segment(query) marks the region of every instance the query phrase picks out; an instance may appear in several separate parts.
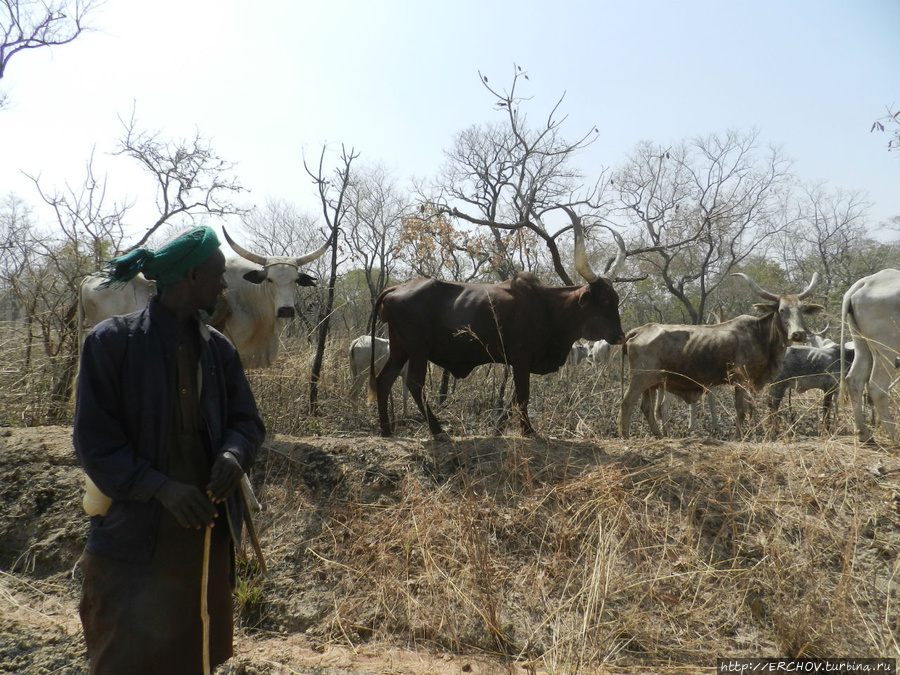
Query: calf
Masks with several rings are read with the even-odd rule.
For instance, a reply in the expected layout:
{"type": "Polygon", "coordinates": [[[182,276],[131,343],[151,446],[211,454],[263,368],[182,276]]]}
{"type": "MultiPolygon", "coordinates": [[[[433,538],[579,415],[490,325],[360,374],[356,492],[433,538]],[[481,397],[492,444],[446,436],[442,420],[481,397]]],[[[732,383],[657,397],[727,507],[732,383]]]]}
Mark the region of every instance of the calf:
{"type": "MultiPolygon", "coordinates": [[[[364,385],[368,380],[370,365],[374,357],[374,363],[376,374],[381,370],[389,355],[389,343],[387,339],[365,335],[352,340],[348,353],[351,377],[350,398],[355,404],[358,399],[364,385]]],[[[407,416],[407,409],[408,391],[405,384],[401,384],[402,388],[402,401],[403,415],[407,416]]],[[[406,366],[401,373],[405,378],[406,366]]]]}
{"type": "MultiPolygon", "coordinates": [[[[842,348],[831,340],[823,340],[820,346],[790,345],[786,351],[782,366],[769,388],[770,397],[769,404],[772,411],[777,412],[787,391],[794,390],[800,393],[813,389],[819,389],[824,392],[823,405],[823,424],[827,429],[829,416],[834,395],[839,390],[842,368],[842,348]]],[[[843,355],[844,370],[848,369],[854,358],[854,346],[850,343],[844,346],[843,355]]]]}

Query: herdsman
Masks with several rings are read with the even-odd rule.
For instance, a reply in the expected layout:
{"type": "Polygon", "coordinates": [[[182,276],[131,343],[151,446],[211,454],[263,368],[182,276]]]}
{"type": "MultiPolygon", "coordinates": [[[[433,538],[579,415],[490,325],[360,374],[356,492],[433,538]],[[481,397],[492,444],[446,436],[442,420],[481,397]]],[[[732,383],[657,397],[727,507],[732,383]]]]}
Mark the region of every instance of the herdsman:
{"type": "Polygon", "coordinates": [[[253,462],[266,433],[237,352],[228,339],[198,319],[200,309],[212,315],[219,295],[224,291],[224,257],[213,229],[198,226],[157,250],[139,249],[112,261],[107,268],[110,284],[125,282],[140,272],[157,282],[158,294],[143,311],[102,321],[85,339],[78,382],[73,437],[75,450],[87,475],[110,501],[104,515],[93,515],[84,554],[79,563],[84,576],[80,610],[92,675],[136,675],[153,673],[196,675],[227,660],[233,653],[234,544],[239,542],[242,524],[241,478],[253,462]],[[206,602],[201,604],[201,589],[206,587],[206,602]]]}

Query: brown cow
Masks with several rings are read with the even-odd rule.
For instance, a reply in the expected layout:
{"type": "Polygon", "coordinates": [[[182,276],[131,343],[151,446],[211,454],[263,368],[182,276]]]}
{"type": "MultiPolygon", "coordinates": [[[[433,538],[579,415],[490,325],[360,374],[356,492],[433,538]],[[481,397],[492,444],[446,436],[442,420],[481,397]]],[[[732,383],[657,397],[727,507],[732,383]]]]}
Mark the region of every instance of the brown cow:
{"type": "Polygon", "coordinates": [[[759,391],[772,380],[781,367],[788,344],[792,341],[803,342],[808,338],[803,321],[804,315],[822,311],[824,306],[800,302],[812,292],[819,275],[814,275],[809,285],[802,293],[780,295],[764,290],[745,274],[735,273],[747,281],[755,292],[767,302],[754,305],[763,314],[759,316],[742,315],[716,325],[664,325],[650,323],[628,332],[623,348],[630,362],[631,380],[622,402],[618,424],[620,436],[628,438],[633,409],[641,397],[641,408],[654,435],[662,437],[661,431],[653,411],[654,393],[660,387],[691,403],[698,401],[705,390],[720,384],[735,385],[734,395],[738,433],[742,434],[744,421],[751,407],[747,387],[759,391]]]}
{"type": "MultiPolygon", "coordinates": [[[[370,377],[370,395],[377,395],[381,435],[392,435],[388,412],[388,396],[393,382],[408,360],[407,387],[435,436],[443,434],[442,427],[424,398],[423,388],[428,360],[444,368],[457,378],[465,378],[476,366],[491,363],[504,363],[512,366],[515,389],[512,407],[518,411],[523,433],[534,433],[527,411],[530,389],[530,373],[545,374],[557,371],[565,362],[575,341],[582,338],[619,344],[624,338],[618,310],[618,296],[609,279],[595,275],[588,265],[580,221],[570,213],[575,229],[575,266],[588,283],[584,286],[553,287],[544,284],[533,274],[521,271],[512,279],[498,284],[478,284],[419,279],[388,288],[378,297],[373,311],[372,330],[373,338],[378,317],[389,326],[390,355],[377,378],[370,377]]],[[[616,233],[619,251],[609,277],[615,279],[623,265],[625,257],[624,243],[616,233]]]]}

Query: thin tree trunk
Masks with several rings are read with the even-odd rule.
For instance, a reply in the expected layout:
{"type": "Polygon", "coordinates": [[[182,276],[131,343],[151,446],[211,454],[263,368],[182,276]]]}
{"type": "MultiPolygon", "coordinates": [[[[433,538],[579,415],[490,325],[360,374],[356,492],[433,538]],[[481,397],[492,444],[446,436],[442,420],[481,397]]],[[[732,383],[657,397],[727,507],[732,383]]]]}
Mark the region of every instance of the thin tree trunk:
{"type": "Polygon", "coordinates": [[[326,345],[330,327],[330,319],[333,312],[337,274],[337,237],[335,232],[332,237],[331,261],[326,303],[319,318],[319,326],[316,350],[310,376],[309,415],[318,416],[318,387],[322,370],[326,345]]]}

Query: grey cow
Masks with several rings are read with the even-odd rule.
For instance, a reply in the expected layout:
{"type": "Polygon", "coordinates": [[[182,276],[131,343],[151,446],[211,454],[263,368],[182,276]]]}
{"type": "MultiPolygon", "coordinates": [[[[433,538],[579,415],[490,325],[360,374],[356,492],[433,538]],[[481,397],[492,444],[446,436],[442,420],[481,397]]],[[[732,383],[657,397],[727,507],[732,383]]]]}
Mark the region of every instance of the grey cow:
{"type": "MultiPolygon", "coordinates": [[[[839,390],[841,375],[841,346],[831,340],[824,340],[821,346],[792,345],[787,348],[781,369],[775,377],[770,387],[770,408],[774,413],[779,409],[785,394],[789,390],[794,390],[800,393],[817,388],[824,392],[823,407],[823,425],[827,426],[834,395],[839,390]]],[[[854,355],[853,342],[844,345],[844,368],[848,369],[853,360],[854,355]]]]}

